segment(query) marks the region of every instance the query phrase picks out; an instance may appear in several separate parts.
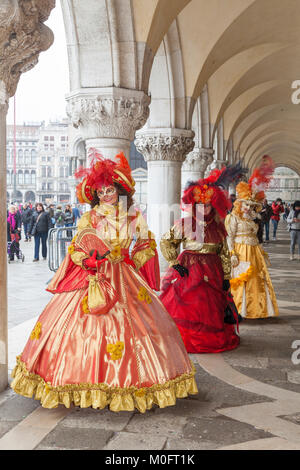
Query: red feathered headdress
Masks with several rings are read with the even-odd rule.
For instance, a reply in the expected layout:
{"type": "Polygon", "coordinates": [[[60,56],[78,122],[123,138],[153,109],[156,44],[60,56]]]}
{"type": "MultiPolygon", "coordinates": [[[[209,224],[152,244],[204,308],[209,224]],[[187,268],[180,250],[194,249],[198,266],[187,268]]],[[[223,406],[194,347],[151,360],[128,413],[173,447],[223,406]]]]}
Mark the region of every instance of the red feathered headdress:
{"type": "Polygon", "coordinates": [[[95,191],[99,188],[117,183],[123,187],[128,194],[133,194],[135,182],[131,175],[131,169],[125,156],[122,152],[116,156],[116,161],[106,159],[95,149],[91,149],[89,155],[91,162],[91,166],[88,168],[81,167],[76,171],[75,176],[78,180],[82,178],[82,181],[77,185],[76,190],[77,197],[80,203],[90,203],[92,202],[95,191]]]}
{"type": "Polygon", "coordinates": [[[195,182],[188,183],[182,198],[182,203],[185,205],[206,204],[210,203],[219,214],[224,219],[232,205],[232,203],[228,196],[227,188],[231,182],[238,180],[245,171],[242,167],[240,163],[237,164],[225,167],[220,170],[214,169],[207,178],[201,179],[195,182]]]}

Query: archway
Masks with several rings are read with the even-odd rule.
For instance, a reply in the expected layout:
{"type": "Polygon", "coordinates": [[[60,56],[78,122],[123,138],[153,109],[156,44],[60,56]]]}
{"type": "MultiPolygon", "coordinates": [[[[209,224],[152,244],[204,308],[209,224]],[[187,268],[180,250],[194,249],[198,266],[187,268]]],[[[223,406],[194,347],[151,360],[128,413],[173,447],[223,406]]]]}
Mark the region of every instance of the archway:
{"type": "Polygon", "coordinates": [[[36,199],[36,196],[34,192],[32,191],[27,191],[25,194],[25,202],[29,202],[34,203],[36,199]]]}

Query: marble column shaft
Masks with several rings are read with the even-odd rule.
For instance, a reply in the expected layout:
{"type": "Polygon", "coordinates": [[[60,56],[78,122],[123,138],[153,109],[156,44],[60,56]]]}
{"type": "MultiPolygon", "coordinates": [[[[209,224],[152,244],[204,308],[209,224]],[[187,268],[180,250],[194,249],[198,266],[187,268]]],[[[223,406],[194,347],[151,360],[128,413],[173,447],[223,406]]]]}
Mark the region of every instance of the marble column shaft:
{"type": "MultiPolygon", "coordinates": [[[[155,234],[158,241],[174,222],[181,217],[180,205],[181,195],[181,173],[182,163],[188,153],[192,151],[194,144],[193,139],[194,135],[193,131],[175,129],[156,131],[151,129],[151,131],[138,133],[135,143],[138,150],[144,157],[148,165],[148,186],[147,221],[150,228],[155,234]]],[[[162,271],[166,270],[167,264],[160,254],[160,266],[162,271]]]]}

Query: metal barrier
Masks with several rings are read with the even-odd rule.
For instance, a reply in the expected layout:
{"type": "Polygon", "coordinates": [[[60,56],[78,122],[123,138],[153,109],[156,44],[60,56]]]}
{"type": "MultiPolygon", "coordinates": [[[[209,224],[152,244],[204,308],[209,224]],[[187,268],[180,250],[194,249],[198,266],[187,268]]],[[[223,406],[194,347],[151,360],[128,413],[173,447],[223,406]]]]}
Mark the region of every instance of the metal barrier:
{"type": "Polygon", "coordinates": [[[77,230],[77,226],[73,226],[69,227],[62,227],[50,229],[48,235],[48,265],[50,270],[55,272],[57,271],[67,252],[67,250],[77,230]]]}

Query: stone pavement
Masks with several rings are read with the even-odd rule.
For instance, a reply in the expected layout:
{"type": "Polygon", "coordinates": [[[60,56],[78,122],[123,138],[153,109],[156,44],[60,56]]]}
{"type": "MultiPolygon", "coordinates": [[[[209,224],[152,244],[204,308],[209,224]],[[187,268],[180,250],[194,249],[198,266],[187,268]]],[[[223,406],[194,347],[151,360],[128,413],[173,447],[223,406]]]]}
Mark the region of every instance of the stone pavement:
{"type": "MultiPolygon", "coordinates": [[[[223,354],[201,355],[190,355],[197,369],[196,378],[200,394],[191,398],[179,400],[176,406],[163,409],[156,408],[144,414],[133,412],[113,413],[107,410],[82,409],[73,407],[69,410],[61,406],[54,410],[46,410],[40,407],[39,402],[16,395],[9,389],[0,394],[0,449],[34,449],[41,450],[52,449],[163,450],[230,449],[300,449],[300,261],[289,261],[289,236],[282,222],[278,235],[278,241],[263,245],[270,256],[271,264],[270,271],[279,303],[280,317],[260,320],[246,320],[240,326],[241,344],[238,349],[223,354]]],[[[46,262],[32,263],[32,246],[22,242],[26,259],[24,263],[15,263],[8,266],[9,276],[9,369],[13,368],[16,355],[20,353],[37,318],[51,295],[43,290],[51,276],[46,262]]]]}

